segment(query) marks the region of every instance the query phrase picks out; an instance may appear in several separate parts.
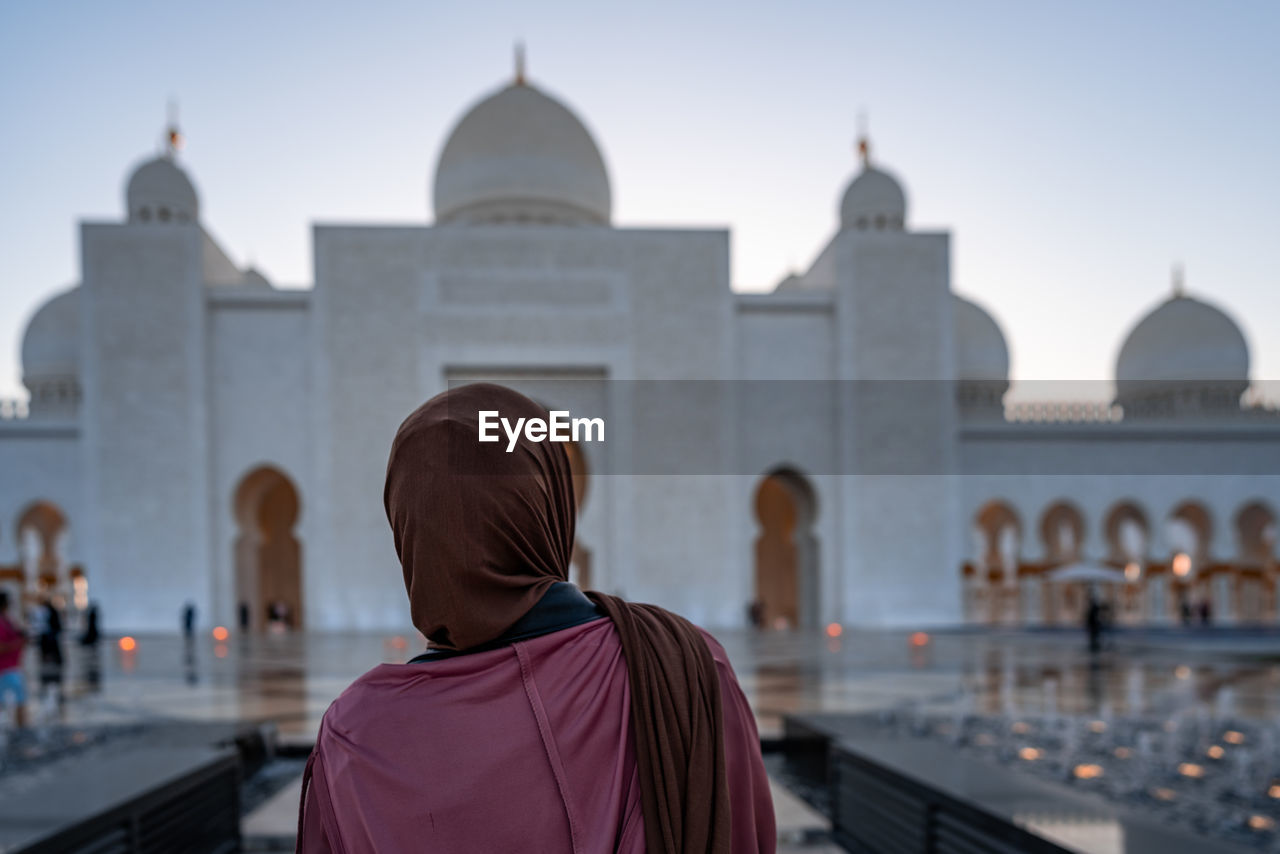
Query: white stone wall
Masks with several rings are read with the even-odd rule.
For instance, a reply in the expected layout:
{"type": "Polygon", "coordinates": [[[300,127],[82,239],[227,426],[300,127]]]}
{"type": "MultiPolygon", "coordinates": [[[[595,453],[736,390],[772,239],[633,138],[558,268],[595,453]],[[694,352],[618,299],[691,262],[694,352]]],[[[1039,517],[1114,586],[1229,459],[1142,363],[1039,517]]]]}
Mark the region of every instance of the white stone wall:
{"type": "Polygon", "coordinates": [[[83,287],[81,301],[87,338],[82,365],[84,391],[82,447],[86,485],[87,551],[93,556],[87,570],[107,629],[174,630],[184,603],[191,599],[203,613],[208,613],[211,546],[208,511],[210,450],[208,424],[206,313],[202,272],[203,234],[196,224],[87,224],[82,227],[83,287]]]}
{"type": "Polygon", "coordinates": [[[844,231],[836,237],[836,286],[838,329],[838,377],[856,381],[841,392],[842,545],[844,586],[842,620],[856,624],[918,627],[958,621],[961,615],[959,584],[953,571],[959,556],[952,544],[958,520],[954,477],[956,413],[954,395],[948,383],[955,371],[948,235],[844,231]]]}
{"type": "Polygon", "coordinates": [[[379,498],[390,440],[402,417],[453,379],[499,378],[519,387],[521,374],[533,381],[562,381],[567,406],[618,406],[612,418],[634,419],[633,442],[612,444],[607,460],[586,449],[595,475],[581,531],[593,552],[596,586],[706,614],[711,622],[738,620],[739,603],[727,604],[726,589],[736,589],[744,572],[723,559],[730,546],[724,486],[714,479],[641,478],[659,443],[683,431],[661,431],[679,417],[712,427],[697,446],[679,449],[702,460],[726,453],[731,410],[707,402],[689,410],[656,411],[630,404],[630,386],[608,384],[613,380],[725,379],[733,375],[727,239],[723,232],[625,231],[593,228],[449,227],[380,229],[325,227],[316,230],[317,279],[312,343],[316,374],[317,501],[328,524],[320,534],[325,565],[308,564],[311,615],[327,625],[384,625],[403,618],[405,595],[379,498]]]}
{"type": "Polygon", "coordinates": [[[795,290],[765,295],[736,295],[737,332],[736,471],[742,473],[735,488],[732,543],[729,554],[735,565],[748,568],[740,598],[749,602],[754,593],[754,543],[760,532],[753,503],[763,478],[780,471],[797,476],[813,491],[816,505],[812,531],[816,544],[817,592],[801,604],[801,620],[815,626],[844,619],[841,537],[843,515],[840,470],[840,402],[833,394],[837,365],[835,302],[832,292],[795,290]]]}
{"type": "Polygon", "coordinates": [[[293,532],[302,544],[302,582],[305,595],[312,582],[308,570],[315,556],[310,542],[319,525],[310,503],[314,495],[309,353],[308,349],[310,292],[220,288],[207,293],[209,340],[209,371],[211,442],[209,511],[212,541],[209,581],[210,610],[200,615],[203,624],[237,625],[239,599],[236,591],[234,542],[240,533],[234,506],[237,490],[246,476],[264,465],[276,469],[289,478],[299,497],[299,518],[293,532]]]}

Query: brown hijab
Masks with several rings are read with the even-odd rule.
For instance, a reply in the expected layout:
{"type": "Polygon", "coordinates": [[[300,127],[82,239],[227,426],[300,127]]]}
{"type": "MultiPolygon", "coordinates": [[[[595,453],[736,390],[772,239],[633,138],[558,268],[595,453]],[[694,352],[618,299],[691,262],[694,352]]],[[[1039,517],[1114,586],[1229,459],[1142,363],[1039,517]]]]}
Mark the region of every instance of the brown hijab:
{"type": "MultiPolygon", "coordinates": [[[[576,516],[568,457],[560,443],[528,441],[522,434],[512,453],[506,453],[506,442],[479,443],[479,411],[496,410],[505,418],[549,418],[545,409],[517,392],[498,385],[474,384],[449,390],[429,400],[405,420],[392,443],[383,498],[409,595],[413,622],[434,647],[463,650],[495,639],[531,609],[553,583],[567,580],[576,516]]],[[[656,606],[632,604],[604,593],[590,596],[614,622],[626,660],[648,853],[730,851],[730,809],[726,784],[722,709],[716,666],[702,635],[691,623],[656,606]]]]}

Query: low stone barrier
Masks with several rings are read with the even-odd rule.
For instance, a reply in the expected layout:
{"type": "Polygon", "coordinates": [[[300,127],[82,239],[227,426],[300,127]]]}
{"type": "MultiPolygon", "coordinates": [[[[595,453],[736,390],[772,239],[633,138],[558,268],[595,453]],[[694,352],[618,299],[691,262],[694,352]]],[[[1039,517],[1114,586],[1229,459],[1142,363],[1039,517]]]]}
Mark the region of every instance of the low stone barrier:
{"type": "Polygon", "coordinates": [[[86,758],[76,764],[74,775],[56,774],[0,801],[0,850],[6,854],[158,854],[165,851],[192,854],[229,854],[240,849],[240,757],[234,748],[141,746],[112,755],[86,758]]]}

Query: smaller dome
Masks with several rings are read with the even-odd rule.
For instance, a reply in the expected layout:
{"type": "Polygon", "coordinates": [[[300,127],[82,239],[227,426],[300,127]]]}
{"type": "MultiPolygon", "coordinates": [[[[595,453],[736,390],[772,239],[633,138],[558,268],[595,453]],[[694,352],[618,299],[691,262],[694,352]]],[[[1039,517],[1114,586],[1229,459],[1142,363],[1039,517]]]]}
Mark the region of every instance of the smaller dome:
{"type": "Polygon", "coordinates": [[[1115,372],[1118,402],[1126,406],[1126,418],[1131,412],[1160,412],[1186,408],[1209,409],[1238,409],[1241,396],[1249,385],[1249,353],[1247,343],[1238,325],[1223,311],[1207,303],[1178,293],[1147,314],[1128,334],[1118,355],[1115,372]]]}
{"type": "Polygon", "coordinates": [[[889,173],[867,164],[851,183],[843,195],[840,207],[841,229],[902,231],[905,227],[906,211],[906,196],[899,181],[889,173]]]}
{"type": "Polygon", "coordinates": [[[146,161],[134,170],[128,182],[126,192],[126,203],[129,222],[194,222],[198,220],[198,197],[194,186],[188,176],[174,161],[173,157],[165,155],[146,161]]]}
{"type": "Polygon", "coordinates": [[[1005,337],[993,317],[979,305],[953,293],[953,320],[955,332],[956,366],[956,378],[961,381],[1000,382],[1007,388],[1010,364],[1009,353],[1005,337]]]}
{"type": "Polygon", "coordinates": [[[1117,382],[1172,382],[1226,380],[1248,383],[1249,363],[1248,346],[1240,329],[1234,321],[1220,309],[1192,297],[1174,296],[1153,310],[1136,325],[1125,340],[1116,363],[1117,382]]]}
{"type": "Polygon", "coordinates": [[[27,324],[22,343],[23,383],[34,392],[33,383],[48,379],[72,378],[78,375],[80,331],[79,287],[76,286],[53,297],[42,305],[27,324]]]}

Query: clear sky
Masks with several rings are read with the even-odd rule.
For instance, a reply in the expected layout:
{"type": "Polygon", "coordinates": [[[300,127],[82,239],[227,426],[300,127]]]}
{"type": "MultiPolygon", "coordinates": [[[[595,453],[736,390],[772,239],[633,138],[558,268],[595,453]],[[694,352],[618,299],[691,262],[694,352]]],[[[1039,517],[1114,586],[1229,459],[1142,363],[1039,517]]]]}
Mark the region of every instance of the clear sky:
{"type": "Polygon", "coordinates": [[[1171,264],[1185,263],[1188,292],[1224,307],[1240,322],[1252,347],[1254,378],[1280,379],[1280,154],[1280,2],[1080,2],[501,3],[379,2],[14,2],[0,5],[0,397],[19,395],[21,331],[40,302],[78,279],[77,220],[121,218],[123,184],[134,162],[157,151],[169,99],[176,99],[187,146],[181,159],[198,184],[204,224],[240,264],[253,263],[277,284],[310,284],[312,222],[423,223],[430,221],[429,184],[445,134],[469,104],[511,78],[513,42],[526,42],[530,80],[568,102],[594,132],[611,171],[617,225],[726,225],[732,229],[732,283],[739,290],[768,290],[792,268],[804,269],[835,228],[838,197],[855,170],[854,144],[860,111],[867,113],[875,160],[905,181],[912,228],[952,230],[954,288],[988,306],[1006,331],[1018,380],[1108,378],[1125,330],[1168,293],[1171,264]]]}

